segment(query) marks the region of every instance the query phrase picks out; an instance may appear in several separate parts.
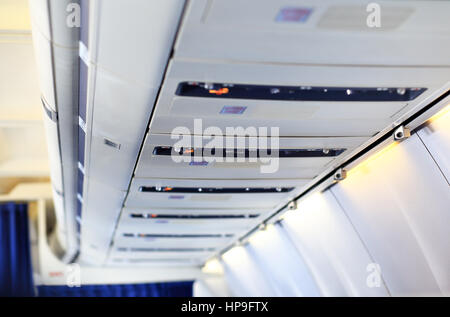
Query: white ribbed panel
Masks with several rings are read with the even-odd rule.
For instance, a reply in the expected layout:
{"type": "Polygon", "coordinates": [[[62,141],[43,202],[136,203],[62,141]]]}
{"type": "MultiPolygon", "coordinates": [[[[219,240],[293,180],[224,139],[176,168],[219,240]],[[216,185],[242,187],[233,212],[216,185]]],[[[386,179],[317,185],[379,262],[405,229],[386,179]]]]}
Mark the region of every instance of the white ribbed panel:
{"type": "Polygon", "coordinates": [[[417,136],[413,136],[402,143],[363,165],[340,184],[331,189],[351,220],[374,259],[379,264],[386,283],[392,295],[437,295],[450,293],[450,231],[448,230],[450,222],[450,194],[449,185],[433,159],[417,136]]]}
{"type": "Polygon", "coordinates": [[[234,294],[241,296],[285,295],[306,296],[314,295],[314,282],[322,296],[357,296],[450,295],[450,233],[448,229],[450,222],[450,193],[447,179],[448,171],[450,113],[447,109],[433,119],[430,124],[399,144],[395,144],[377,153],[350,171],[346,179],[323,193],[316,193],[300,202],[297,210],[288,212],[282,222],[282,227],[276,226],[255,235],[249,240],[249,246],[233,249],[224,255],[225,276],[234,294]],[[283,239],[287,236],[291,237],[288,243],[283,239]]]}

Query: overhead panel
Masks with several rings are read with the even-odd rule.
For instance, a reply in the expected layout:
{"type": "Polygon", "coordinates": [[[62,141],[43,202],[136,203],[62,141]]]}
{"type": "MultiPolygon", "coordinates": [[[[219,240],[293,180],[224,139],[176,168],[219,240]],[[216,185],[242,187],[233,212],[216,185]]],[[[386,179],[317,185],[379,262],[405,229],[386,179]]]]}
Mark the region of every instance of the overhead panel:
{"type": "Polygon", "coordinates": [[[80,135],[84,142],[80,143],[84,184],[82,188],[82,233],[81,260],[91,264],[104,264],[108,251],[133,172],[140,148],[170,53],[180,17],[184,6],[184,1],[173,0],[160,3],[149,1],[128,1],[126,5],[120,0],[99,0],[82,2],[82,25],[80,50],[82,90],[86,94],[80,97],[86,104],[80,104],[80,135]]]}
{"type": "MultiPolygon", "coordinates": [[[[305,190],[320,174],[330,170],[384,129],[394,127],[403,116],[417,111],[430,101],[432,95],[448,82],[450,45],[446,39],[449,34],[449,26],[444,12],[450,9],[449,3],[418,1],[414,2],[381,1],[386,29],[367,27],[365,6],[357,1],[302,1],[285,4],[270,0],[228,1],[194,0],[187,3],[163,80],[144,139],[137,134],[125,142],[117,141],[128,127],[112,129],[123,121],[119,111],[114,111],[114,119],[99,124],[103,128],[110,128],[110,138],[104,139],[105,135],[93,136],[93,144],[102,142],[112,149],[137,141],[142,146],[116,227],[107,263],[113,265],[188,265],[198,264],[229,246],[305,190]],[[269,173],[263,170],[272,162],[276,168],[269,173]]],[[[124,83],[105,86],[102,101],[106,107],[118,101],[124,104],[140,94],[132,84],[124,83]],[[124,99],[117,95],[121,85],[129,85],[129,96],[124,99]]],[[[126,165],[117,155],[117,161],[105,152],[96,163],[105,183],[113,182],[113,175],[108,175],[106,168],[108,159],[126,165]]],[[[145,58],[139,51],[135,58],[145,64],[145,58]]],[[[139,69],[134,69],[134,74],[147,75],[139,69]]],[[[108,115],[100,108],[101,118],[108,115]]],[[[128,74],[128,69],[124,66],[121,73],[128,74]]]]}
{"type": "Polygon", "coordinates": [[[186,179],[182,180],[172,179],[152,179],[134,178],[131,185],[125,204],[126,207],[175,207],[194,208],[198,207],[205,208],[245,208],[274,208],[294,195],[296,187],[302,187],[308,182],[304,180],[272,180],[263,182],[258,180],[200,180],[186,179]]]}
{"type": "Polygon", "coordinates": [[[125,208],[122,213],[119,225],[121,230],[131,232],[135,231],[142,232],[149,230],[156,233],[159,232],[167,233],[171,232],[175,233],[187,229],[191,232],[210,232],[212,228],[219,227],[226,230],[243,229],[250,229],[257,223],[267,215],[267,209],[256,210],[234,209],[236,210],[224,209],[215,209],[211,208],[203,210],[200,214],[196,209],[177,209],[167,210],[156,208],[138,209],[140,208],[125,208]]]}
{"type": "MultiPolygon", "coordinates": [[[[367,23],[369,12],[367,4],[357,0],[347,0],[343,1],[325,0],[318,2],[314,0],[291,1],[283,2],[267,0],[249,0],[244,2],[239,0],[220,1],[197,0],[190,1],[176,48],[176,58],[197,61],[208,60],[236,62],[286,64],[293,66],[301,64],[320,65],[339,65],[343,66],[358,65],[389,66],[449,66],[450,44],[447,40],[449,32],[447,13],[450,9],[450,3],[443,1],[397,1],[381,0],[376,2],[380,6],[381,24],[377,27],[367,23]]],[[[273,79],[283,79],[274,75],[273,79]]]]}
{"type": "Polygon", "coordinates": [[[307,65],[262,64],[203,60],[195,61],[187,61],[175,58],[171,63],[150,127],[152,134],[170,134],[177,127],[185,127],[194,134],[194,127],[201,131],[210,127],[218,127],[224,134],[227,127],[266,127],[270,135],[272,127],[279,128],[279,135],[283,137],[322,136],[356,136],[369,138],[393,122],[403,114],[412,109],[429,96],[436,89],[441,87],[448,80],[448,69],[425,67],[395,67],[307,65]],[[194,125],[194,119],[201,119],[202,126],[194,125]]]}
{"type": "Polygon", "coordinates": [[[272,137],[264,138],[252,137],[213,136],[204,136],[199,139],[192,135],[176,136],[149,134],[146,139],[134,177],[146,178],[231,179],[311,179],[317,175],[335,159],[353,150],[366,140],[362,137],[330,137],[278,138],[272,137]],[[191,146],[185,147],[181,143],[186,136],[190,142],[191,146]],[[212,138],[217,138],[217,142],[213,142],[212,138]]]}

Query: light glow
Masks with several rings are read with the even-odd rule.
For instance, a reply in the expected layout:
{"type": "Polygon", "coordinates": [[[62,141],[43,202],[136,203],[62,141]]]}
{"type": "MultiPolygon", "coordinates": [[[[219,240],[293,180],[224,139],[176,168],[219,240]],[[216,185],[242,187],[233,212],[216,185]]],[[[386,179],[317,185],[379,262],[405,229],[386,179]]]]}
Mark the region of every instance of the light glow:
{"type": "Polygon", "coordinates": [[[450,115],[450,104],[449,104],[446,106],[437,113],[431,117],[431,118],[427,120],[427,123],[431,123],[439,119],[448,115],[450,115]]]}
{"type": "Polygon", "coordinates": [[[347,171],[347,178],[342,181],[346,182],[344,181],[349,178],[352,174],[354,174],[359,171],[362,171],[368,168],[368,165],[372,162],[376,160],[381,156],[392,150],[394,147],[398,145],[398,142],[393,142],[387,146],[370,155],[370,156],[352,168],[347,171]]]}

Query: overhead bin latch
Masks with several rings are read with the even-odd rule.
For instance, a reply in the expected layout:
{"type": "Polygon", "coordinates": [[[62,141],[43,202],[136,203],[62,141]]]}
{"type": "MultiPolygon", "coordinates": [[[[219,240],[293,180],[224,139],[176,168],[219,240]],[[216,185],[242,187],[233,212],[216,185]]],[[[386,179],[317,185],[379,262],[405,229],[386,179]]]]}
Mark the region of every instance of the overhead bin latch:
{"type": "Polygon", "coordinates": [[[341,181],[345,179],[347,175],[347,171],[345,169],[339,168],[335,173],[333,177],[334,181],[339,182],[337,181],[341,181]]]}
{"type": "Polygon", "coordinates": [[[403,126],[404,125],[400,126],[396,129],[395,130],[393,134],[393,137],[395,141],[400,141],[409,137],[410,137],[410,129],[405,127],[403,126]]]}
{"type": "Polygon", "coordinates": [[[292,201],[287,205],[287,209],[289,210],[293,210],[297,209],[297,203],[296,201],[292,201]]]}

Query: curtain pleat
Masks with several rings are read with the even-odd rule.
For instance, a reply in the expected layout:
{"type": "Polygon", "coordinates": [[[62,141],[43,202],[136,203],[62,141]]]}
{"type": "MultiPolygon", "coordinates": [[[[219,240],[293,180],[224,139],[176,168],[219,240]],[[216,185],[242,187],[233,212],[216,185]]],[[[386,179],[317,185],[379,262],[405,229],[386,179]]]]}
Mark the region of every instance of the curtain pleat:
{"type": "Polygon", "coordinates": [[[121,284],[99,285],[83,285],[80,287],[56,286],[38,286],[38,296],[43,297],[192,297],[193,281],[187,281],[185,282],[150,283],[146,284],[121,284]]]}
{"type": "Polygon", "coordinates": [[[25,204],[5,203],[7,204],[0,204],[0,296],[33,296],[34,292],[31,261],[29,235],[27,205],[25,204]]]}

